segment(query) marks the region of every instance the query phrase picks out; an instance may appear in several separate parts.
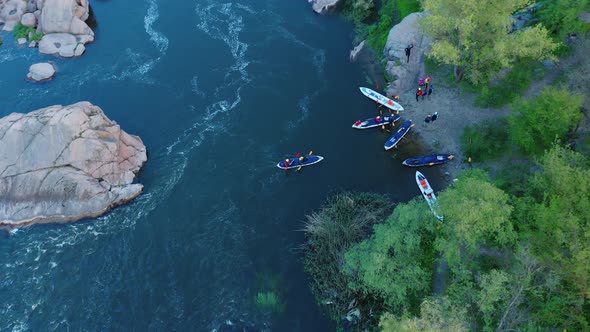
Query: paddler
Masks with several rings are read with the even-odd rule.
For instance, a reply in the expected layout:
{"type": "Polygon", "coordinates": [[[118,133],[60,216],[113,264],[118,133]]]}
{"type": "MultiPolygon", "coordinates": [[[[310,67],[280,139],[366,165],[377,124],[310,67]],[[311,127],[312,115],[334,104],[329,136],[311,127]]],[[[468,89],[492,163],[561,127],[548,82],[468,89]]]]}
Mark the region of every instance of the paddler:
{"type": "Polygon", "coordinates": [[[302,155],[300,154],[302,153],[297,153],[296,156],[297,159],[298,157],[299,162],[302,163],[307,159],[302,155]]]}
{"type": "Polygon", "coordinates": [[[287,158],[284,163],[286,168],[290,167],[292,163],[292,162],[291,160],[287,158]]]}

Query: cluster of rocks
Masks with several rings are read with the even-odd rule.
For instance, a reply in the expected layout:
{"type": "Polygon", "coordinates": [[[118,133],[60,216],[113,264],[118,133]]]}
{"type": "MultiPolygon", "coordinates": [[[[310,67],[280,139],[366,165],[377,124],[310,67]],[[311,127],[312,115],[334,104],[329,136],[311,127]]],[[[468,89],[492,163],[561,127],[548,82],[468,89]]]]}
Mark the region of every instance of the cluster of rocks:
{"type": "Polygon", "coordinates": [[[81,56],[85,50],[85,44],[94,41],[94,31],[84,22],[89,18],[90,10],[88,0],[28,0],[0,0],[0,28],[7,31],[12,31],[20,22],[23,26],[35,29],[35,33],[30,32],[27,37],[18,39],[19,44],[24,44],[30,41],[29,47],[36,47],[37,44],[33,37],[43,33],[38,45],[40,53],[58,55],[64,57],[81,56]]]}
{"type": "Polygon", "coordinates": [[[86,101],[67,106],[52,106],[26,114],[14,113],[0,119],[0,227],[17,227],[35,223],[72,221],[101,215],[110,209],[134,198],[142,192],[144,186],[132,183],[135,176],[147,159],[146,148],[139,137],[127,134],[113,121],[107,118],[100,108],[86,101]]]}

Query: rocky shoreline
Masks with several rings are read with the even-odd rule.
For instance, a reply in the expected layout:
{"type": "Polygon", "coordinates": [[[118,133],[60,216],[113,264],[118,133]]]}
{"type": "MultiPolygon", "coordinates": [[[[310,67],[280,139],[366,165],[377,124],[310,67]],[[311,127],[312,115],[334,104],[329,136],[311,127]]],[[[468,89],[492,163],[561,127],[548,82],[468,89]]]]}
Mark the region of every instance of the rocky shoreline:
{"type": "Polygon", "coordinates": [[[73,57],[80,56],[84,53],[86,44],[93,41],[95,36],[93,31],[86,22],[90,18],[91,10],[88,0],[0,0],[0,30],[9,31],[14,31],[18,42],[21,46],[29,42],[29,47],[38,47],[40,53],[65,57],[73,57]]]}

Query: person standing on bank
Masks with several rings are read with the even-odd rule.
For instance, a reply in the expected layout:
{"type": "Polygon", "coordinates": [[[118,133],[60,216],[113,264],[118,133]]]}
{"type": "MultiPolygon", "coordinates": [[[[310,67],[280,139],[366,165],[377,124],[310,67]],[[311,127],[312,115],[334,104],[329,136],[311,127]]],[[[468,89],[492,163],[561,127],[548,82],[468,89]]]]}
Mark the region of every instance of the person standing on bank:
{"type": "Polygon", "coordinates": [[[438,116],[438,112],[434,112],[431,117],[431,122],[433,123],[437,120],[438,116]]]}
{"type": "Polygon", "coordinates": [[[421,95],[424,100],[424,91],[423,93],[422,88],[418,88],[417,92],[416,93],[416,101],[419,101],[419,98],[421,95]]]}
{"type": "Polygon", "coordinates": [[[413,48],[413,44],[411,44],[405,48],[405,54],[407,58],[407,63],[409,62],[409,58],[411,53],[411,49],[413,48]]]}

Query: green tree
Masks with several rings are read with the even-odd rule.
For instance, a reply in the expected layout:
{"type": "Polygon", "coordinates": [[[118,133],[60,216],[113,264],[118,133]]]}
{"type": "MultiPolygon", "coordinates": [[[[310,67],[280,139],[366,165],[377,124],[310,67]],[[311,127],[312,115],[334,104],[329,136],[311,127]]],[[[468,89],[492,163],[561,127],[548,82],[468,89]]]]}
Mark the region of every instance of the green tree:
{"type": "Polygon", "coordinates": [[[529,59],[540,60],[552,57],[552,52],[558,47],[549,37],[546,29],[540,25],[521,31],[512,32],[512,19],[511,14],[530,3],[530,0],[498,0],[492,1],[470,0],[424,0],[423,4],[424,10],[432,14],[425,18],[424,23],[425,32],[435,40],[429,56],[445,64],[453,65],[455,69],[455,77],[458,82],[463,78],[464,74],[469,81],[476,84],[486,83],[496,73],[502,69],[510,67],[517,59],[529,59]]]}
{"type": "Polygon", "coordinates": [[[369,296],[375,296],[383,299],[388,308],[397,313],[407,310],[412,303],[417,303],[430,288],[431,280],[431,269],[434,262],[432,254],[432,243],[433,219],[423,200],[414,200],[406,204],[398,205],[386,223],[374,225],[374,233],[371,238],[353,246],[347,251],[345,257],[347,270],[351,277],[349,287],[369,296]]]}
{"type": "Polygon", "coordinates": [[[428,297],[422,303],[420,307],[420,317],[410,317],[406,316],[399,318],[389,313],[382,314],[379,326],[382,332],[413,332],[417,331],[428,332],[458,332],[469,331],[469,325],[466,319],[466,311],[464,307],[453,306],[447,297],[428,297]]]}
{"type": "Polygon", "coordinates": [[[542,22],[548,29],[550,33],[559,37],[560,38],[565,38],[568,33],[578,33],[588,30],[587,24],[578,19],[579,14],[590,6],[590,0],[545,0],[541,5],[537,13],[542,22]]]}
{"type": "Polygon", "coordinates": [[[495,325],[496,322],[500,320],[500,312],[499,307],[506,303],[510,295],[510,292],[508,286],[511,280],[509,274],[500,270],[492,270],[489,272],[482,275],[480,281],[479,281],[481,289],[477,297],[477,303],[484,322],[484,326],[489,328],[495,325]]]}
{"type": "Polygon", "coordinates": [[[509,199],[507,194],[489,182],[485,173],[480,170],[474,170],[465,173],[457,182],[439,195],[440,206],[445,216],[445,220],[442,230],[442,234],[435,240],[435,246],[444,256],[451,267],[456,267],[461,264],[470,262],[472,258],[478,255],[482,246],[493,248],[501,248],[514,242],[515,235],[510,218],[513,207],[508,203],[509,199]]]}
{"type": "Polygon", "coordinates": [[[517,214],[522,218],[521,223],[528,226],[527,232],[531,238],[536,255],[565,281],[560,284],[563,291],[547,299],[551,305],[562,309],[556,310],[565,314],[562,318],[566,327],[589,328],[590,314],[590,252],[590,170],[588,160],[580,154],[556,145],[544,155],[540,162],[542,170],[534,175],[529,184],[529,199],[519,207],[524,210],[517,214]]]}
{"type": "Polygon", "coordinates": [[[548,87],[540,93],[541,94],[530,101],[521,100],[513,105],[513,112],[509,120],[510,130],[510,134],[514,142],[519,145],[522,149],[528,153],[539,153],[550,147],[552,143],[565,137],[577,124],[583,115],[580,110],[582,106],[584,98],[582,95],[572,95],[570,91],[563,89],[552,88],[548,87]]]}

